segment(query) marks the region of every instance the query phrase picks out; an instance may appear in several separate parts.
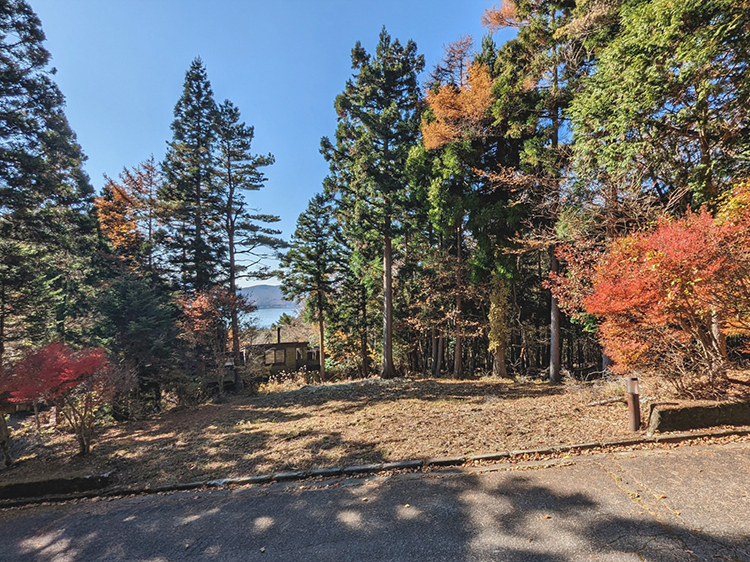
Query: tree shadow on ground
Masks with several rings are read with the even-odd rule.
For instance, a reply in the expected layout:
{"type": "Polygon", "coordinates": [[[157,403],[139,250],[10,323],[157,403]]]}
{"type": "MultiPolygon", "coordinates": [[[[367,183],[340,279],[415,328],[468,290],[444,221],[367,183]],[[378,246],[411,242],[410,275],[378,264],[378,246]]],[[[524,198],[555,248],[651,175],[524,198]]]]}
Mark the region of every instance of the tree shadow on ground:
{"type": "Polygon", "coordinates": [[[216,472],[232,471],[234,466],[250,452],[255,453],[255,462],[248,467],[263,465],[265,458],[257,453],[267,446],[270,433],[258,429],[263,422],[288,422],[303,418],[304,414],[277,408],[260,408],[234,411],[219,405],[205,404],[192,411],[168,413],[156,419],[117,424],[95,435],[93,451],[85,457],[76,456],[74,438],[63,431],[36,438],[37,447],[24,449],[25,458],[21,458],[9,469],[0,471],[0,482],[11,482],[37,480],[59,475],[75,476],[95,472],[114,472],[126,483],[172,482],[215,477],[216,472]],[[243,438],[237,443],[237,435],[243,438]]]}
{"type": "Polygon", "coordinates": [[[471,381],[401,380],[396,382],[337,385],[330,387],[308,387],[302,390],[234,400],[226,405],[205,404],[195,409],[164,414],[160,419],[116,425],[95,444],[95,454],[108,460],[109,466],[121,472],[124,477],[137,468],[142,478],[171,481],[175,475],[166,474],[159,468],[163,463],[170,470],[179,469],[183,481],[221,476],[255,474],[264,471],[272,471],[317,468],[325,466],[385,462],[385,453],[378,444],[344,437],[340,431],[321,431],[309,428],[294,428],[284,431],[281,424],[301,420],[308,417],[304,410],[315,411],[325,405],[331,412],[347,415],[354,414],[365,406],[407,400],[434,400],[485,401],[488,396],[506,399],[558,394],[561,388],[532,384],[522,386],[471,381]],[[286,463],[273,456],[280,453],[272,447],[283,443],[283,447],[294,448],[296,461],[286,463]],[[268,424],[279,424],[273,433],[268,429],[268,424]],[[128,446],[127,450],[122,450],[124,438],[128,446]],[[172,455],[171,463],[166,462],[166,455],[172,455]],[[335,448],[336,455],[326,453],[335,448]]]}
{"type": "MultiPolygon", "coordinates": [[[[249,397],[235,397],[222,404],[206,404],[186,410],[166,412],[153,419],[117,424],[96,434],[92,454],[86,458],[73,458],[73,438],[59,438],[9,471],[0,471],[0,482],[48,478],[53,476],[115,471],[122,483],[169,483],[248,475],[285,470],[379,462],[426,456],[480,453],[516,448],[528,441],[533,432],[530,427],[516,427],[510,420],[502,434],[468,440],[447,431],[436,440],[429,450],[403,446],[404,436],[394,429],[385,435],[379,430],[384,425],[417,434],[421,425],[433,425],[448,430],[451,420],[461,420],[466,426],[465,435],[480,436],[483,426],[478,420],[485,415],[502,416],[494,402],[544,396],[556,396],[565,391],[563,387],[532,383],[520,384],[496,381],[453,381],[429,379],[385,381],[376,379],[249,397]],[[428,413],[419,404],[435,406],[436,412],[428,413]],[[516,441],[513,446],[504,443],[511,434],[516,441]],[[399,417],[409,415],[406,425],[399,417]]],[[[547,412],[535,412],[537,418],[546,416],[547,412]]]]}
{"type": "Polygon", "coordinates": [[[234,477],[294,470],[305,470],[335,465],[344,466],[385,461],[383,453],[376,443],[344,438],[340,433],[322,432],[310,429],[272,433],[264,429],[252,428],[229,433],[215,432],[199,432],[190,438],[189,445],[180,446],[182,442],[172,438],[150,437],[147,443],[119,455],[102,445],[99,454],[108,457],[108,468],[115,470],[121,483],[181,483],[227,477],[234,477]],[[290,452],[288,461],[280,454],[280,441],[290,452]]]}
{"type": "Polygon", "coordinates": [[[565,388],[559,385],[535,383],[512,383],[497,381],[459,381],[432,379],[399,379],[384,381],[373,379],[333,385],[311,386],[291,391],[271,393],[252,398],[246,399],[248,404],[278,407],[304,406],[308,407],[321,406],[334,402],[342,404],[338,411],[349,411],[360,407],[364,404],[374,404],[404,400],[436,401],[445,400],[483,401],[491,397],[509,400],[559,395],[565,392],[565,388]]]}
{"type": "Polygon", "coordinates": [[[586,560],[642,560],[648,562],[695,560],[750,560],[750,539],[747,527],[722,536],[693,530],[676,520],[662,522],[640,509],[604,475],[565,469],[559,472],[501,473],[490,475],[407,475],[389,479],[335,480],[305,486],[280,484],[230,491],[180,493],[168,496],[145,496],[98,503],[43,507],[0,513],[0,523],[4,528],[3,558],[6,562],[157,560],[168,562],[188,559],[262,561],[318,560],[416,562],[522,561],[567,562],[586,560]]]}

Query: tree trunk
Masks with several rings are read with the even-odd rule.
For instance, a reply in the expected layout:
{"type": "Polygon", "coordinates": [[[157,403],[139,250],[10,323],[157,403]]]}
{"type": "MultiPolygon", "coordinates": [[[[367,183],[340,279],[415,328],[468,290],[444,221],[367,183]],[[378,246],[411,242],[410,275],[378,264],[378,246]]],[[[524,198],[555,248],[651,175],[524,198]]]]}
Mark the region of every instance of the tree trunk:
{"type": "Polygon", "coordinates": [[[492,281],[492,287],[490,295],[490,307],[488,316],[489,330],[488,336],[490,349],[492,356],[492,375],[498,377],[507,377],[506,357],[508,341],[509,301],[509,291],[506,282],[495,274],[492,281]]]}
{"type": "MultiPolygon", "coordinates": [[[[91,447],[93,428],[81,427],[77,435],[79,446],[79,455],[82,456],[88,455],[90,453],[91,447]]],[[[82,424],[85,422],[81,422],[82,424]]]]}
{"type": "MultiPolygon", "coordinates": [[[[550,329],[550,354],[549,377],[550,382],[555,383],[561,382],[561,357],[560,312],[558,300],[551,294],[550,329]]],[[[558,149],[559,145],[560,112],[559,91],[559,81],[557,61],[557,47],[553,46],[554,64],[552,75],[552,97],[554,104],[552,115],[551,145],[555,158],[559,157],[558,149]]],[[[550,266],[550,273],[559,273],[559,263],[555,254],[555,244],[551,244],[549,248],[550,266]]],[[[554,181],[555,189],[554,197],[559,205],[560,193],[560,173],[556,172],[554,181]]],[[[558,211],[556,206],[554,211],[554,219],[558,218],[558,211]]],[[[553,24],[557,16],[553,10],[552,17],[553,24]]]]}
{"type": "Polygon", "coordinates": [[[390,234],[390,220],[386,219],[386,233],[384,237],[384,253],[383,257],[384,277],[384,300],[383,333],[383,362],[381,376],[386,379],[395,378],[396,374],[393,362],[392,335],[393,325],[392,278],[392,242],[390,234]]]}
{"type": "Polygon", "coordinates": [[[432,375],[435,376],[436,374],[436,368],[438,361],[438,340],[437,331],[435,327],[431,327],[431,348],[432,358],[430,367],[432,375]]]}
{"type": "Polygon", "coordinates": [[[230,260],[229,271],[229,275],[231,299],[231,311],[230,313],[231,323],[234,384],[234,388],[235,394],[241,390],[242,384],[240,373],[241,356],[239,330],[238,305],[237,301],[236,272],[236,260],[234,244],[234,234],[233,230],[229,232],[229,254],[230,260]]]}
{"type": "MultiPolygon", "coordinates": [[[[243,384],[240,372],[240,367],[242,362],[241,355],[241,347],[239,335],[239,321],[236,301],[233,298],[231,308],[231,320],[232,342],[233,369],[234,379],[234,392],[239,393],[242,389],[243,384]]],[[[236,296],[236,289],[232,287],[232,293],[233,297],[236,296]]]]}
{"type": "Polygon", "coordinates": [[[4,459],[4,463],[6,467],[10,467],[13,461],[10,452],[10,432],[6,422],[4,413],[0,412],[0,449],[2,452],[4,459]]]}
{"type": "Polygon", "coordinates": [[[90,453],[91,439],[83,429],[77,435],[77,439],[79,446],[79,456],[84,456],[90,453]]]}
{"type": "Polygon", "coordinates": [[[34,399],[33,404],[35,421],[35,425],[37,432],[41,432],[41,425],[39,413],[39,401],[34,399]]]}
{"type": "MultiPolygon", "coordinates": [[[[560,330],[560,311],[557,299],[552,294],[551,299],[550,350],[549,380],[553,383],[557,383],[561,382],[561,367],[560,363],[561,353],[560,330]]],[[[550,273],[556,273],[559,271],[559,263],[555,255],[555,245],[549,246],[550,262],[550,273]]]]}
{"type": "Polygon", "coordinates": [[[441,372],[442,368],[442,364],[444,352],[444,337],[442,333],[438,337],[438,342],[437,361],[435,365],[434,364],[434,369],[433,373],[435,376],[439,376],[441,372]]]}
{"type": "Polygon", "coordinates": [[[5,284],[4,281],[0,280],[0,372],[2,372],[5,349],[5,314],[6,308],[5,304],[6,298],[5,284]]]}
{"type": "Polygon", "coordinates": [[[326,379],[325,372],[325,362],[324,339],[324,325],[323,302],[323,295],[322,291],[317,291],[318,301],[318,318],[319,340],[319,352],[320,374],[320,381],[324,383],[326,379]]]}
{"type": "Polygon", "coordinates": [[[242,388],[242,382],[240,374],[241,354],[240,345],[237,294],[237,274],[235,238],[236,228],[236,217],[234,213],[234,201],[235,185],[232,172],[232,160],[228,158],[226,168],[228,189],[227,196],[225,222],[229,259],[229,282],[231,297],[231,308],[230,315],[232,338],[233,372],[234,376],[234,392],[238,393],[242,388]]]}
{"type": "Polygon", "coordinates": [[[457,256],[458,266],[456,269],[456,307],[454,365],[454,378],[458,379],[462,378],[463,365],[462,360],[463,353],[462,346],[462,303],[461,292],[463,288],[463,284],[462,273],[463,269],[462,256],[462,224],[463,216],[456,229],[457,256]]]}
{"type": "Polygon", "coordinates": [[[507,377],[506,356],[506,349],[504,345],[500,345],[495,348],[493,355],[492,372],[493,376],[500,377],[504,378],[507,377]]]}
{"type": "Polygon", "coordinates": [[[463,369],[462,358],[463,353],[462,346],[461,323],[461,308],[462,304],[460,295],[458,295],[456,299],[456,325],[455,340],[454,359],[453,374],[454,378],[458,379],[462,378],[462,373],[463,369]]]}
{"type": "Polygon", "coordinates": [[[360,286],[361,306],[361,314],[360,343],[361,374],[363,378],[370,376],[369,354],[367,336],[367,295],[365,286],[360,286]]]}
{"type": "Polygon", "coordinates": [[[711,332],[714,346],[717,354],[723,362],[727,360],[727,348],[726,337],[721,328],[721,316],[716,312],[712,312],[711,317],[711,332]]]}

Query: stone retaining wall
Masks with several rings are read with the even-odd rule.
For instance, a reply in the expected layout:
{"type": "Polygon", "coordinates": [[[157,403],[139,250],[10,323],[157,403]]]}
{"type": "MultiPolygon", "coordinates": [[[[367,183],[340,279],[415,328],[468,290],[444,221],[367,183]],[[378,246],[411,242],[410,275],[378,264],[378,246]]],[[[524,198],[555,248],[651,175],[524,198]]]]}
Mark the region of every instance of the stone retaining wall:
{"type": "Polygon", "coordinates": [[[666,405],[652,404],[650,410],[648,434],[652,435],[656,432],[679,431],[719,426],[745,426],[750,425],[750,402],[737,402],[733,403],[719,403],[707,405],[682,405],[670,404],[666,405]]]}

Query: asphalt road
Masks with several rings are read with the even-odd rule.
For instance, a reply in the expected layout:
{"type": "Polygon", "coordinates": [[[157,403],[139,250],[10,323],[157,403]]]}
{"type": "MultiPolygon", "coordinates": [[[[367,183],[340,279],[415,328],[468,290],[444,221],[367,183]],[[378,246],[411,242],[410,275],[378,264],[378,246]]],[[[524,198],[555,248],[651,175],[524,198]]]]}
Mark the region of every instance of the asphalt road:
{"type": "Polygon", "coordinates": [[[502,466],[311,483],[278,484],[217,491],[190,492],[33,506],[0,511],[0,562],[147,561],[207,560],[212,561],[410,561],[450,562],[475,561],[634,561],[733,560],[750,562],[750,441],[725,445],[697,446],[577,458],[551,467],[531,466],[510,470],[502,466]]]}

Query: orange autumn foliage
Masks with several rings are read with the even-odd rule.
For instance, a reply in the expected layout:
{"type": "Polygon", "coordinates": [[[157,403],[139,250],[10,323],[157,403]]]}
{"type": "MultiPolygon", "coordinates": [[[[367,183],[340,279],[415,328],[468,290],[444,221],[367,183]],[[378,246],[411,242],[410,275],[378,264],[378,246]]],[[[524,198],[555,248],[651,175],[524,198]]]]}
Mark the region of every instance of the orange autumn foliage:
{"type": "Polygon", "coordinates": [[[131,169],[124,168],[117,181],[105,176],[106,183],[102,191],[102,196],[94,199],[102,232],[110,242],[117,253],[129,260],[140,261],[150,268],[152,264],[153,243],[152,238],[157,227],[156,214],[156,192],[162,180],[158,165],[153,156],[131,169]]]}
{"type": "Polygon", "coordinates": [[[489,29],[491,32],[501,28],[514,27],[518,27],[517,12],[515,3],[511,0],[503,0],[499,6],[494,6],[491,8],[486,9],[481,21],[482,25],[489,29]]]}
{"type": "Polygon", "coordinates": [[[425,148],[434,149],[455,140],[475,137],[486,128],[488,111],[492,104],[492,79],[486,64],[472,63],[468,70],[464,83],[459,85],[447,84],[440,85],[437,90],[429,91],[425,99],[435,119],[422,121],[422,132],[425,148]]]}
{"type": "Polygon", "coordinates": [[[242,314],[253,312],[256,308],[241,294],[233,294],[229,291],[220,287],[216,287],[207,291],[199,292],[178,299],[183,315],[181,322],[182,331],[181,338],[186,341],[193,347],[201,347],[221,354],[226,351],[227,342],[231,335],[228,331],[229,318],[233,309],[242,314]]]}
{"type": "Polygon", "coordinates": [[[95,198],[95,205],[98,213],[100,226],[103,234],[110,242],[116,251],[122,255],[131,257],[135,255],[143,243],[143,236],[139,229],[137,214],[138,201],[129,194],[123,186],[117,184],[112,180],[108,178],[103,190],[106,196],[95,198]]]}
{"type": "MultiPolygon", "coordinates": [[[[729,234],[724,238],[731,261],[725,269],[724,290],[715,297],[721,304],[722,309],[725,310],[724,329],[728,335],[750,335],[750,180],[736,185],[733,190],[722,197],[715,220],[717,227],[729,234]]],[[[750,352],[750,343],[746,347],[750,352]]]]}
{"type": "Polygon", "coordinates": [[[711,384],[721,377],[725,363],[723,335],[750,335],[750,183],[740,183],[724,200],[715,218],[705,209],[678,219],[661,219],[652,231],[634,234],[614,241],[595,268],[592,293],[584,299],[586,311],[601,317],[600,332],[606,353],[615,361],[615,370],[622,372],[637,370],[664,374],[679,386],[684,384],[683,375],[696,375],[707,378],[711,384]]]}

